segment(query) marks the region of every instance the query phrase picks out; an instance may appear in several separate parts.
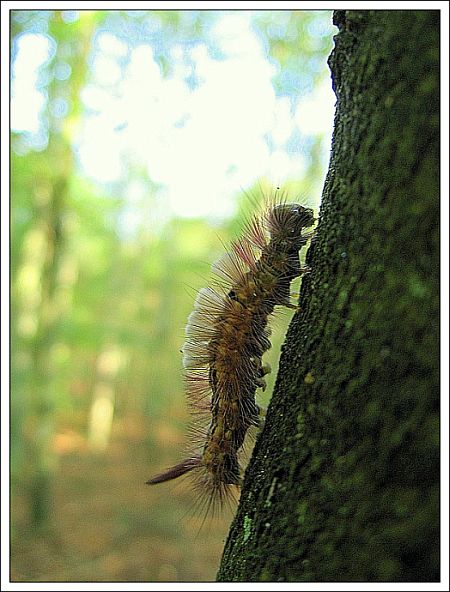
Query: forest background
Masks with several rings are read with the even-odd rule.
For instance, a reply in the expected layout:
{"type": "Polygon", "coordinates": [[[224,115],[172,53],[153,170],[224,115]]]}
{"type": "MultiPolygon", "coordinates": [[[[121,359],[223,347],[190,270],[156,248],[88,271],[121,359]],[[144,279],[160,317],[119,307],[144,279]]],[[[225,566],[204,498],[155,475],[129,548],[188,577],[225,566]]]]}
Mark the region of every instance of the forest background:
{"type": "MultiPolygon", "coordinates": [[[[252,201],[280,184],[292,198],[318,207],[329,156],[335,101],[327,62],[335,30],[330,11],[46,11],[14,10],[11,14],[11,575],[14,581],[195,581],[214,580],[231,517],[228,513],[198,532],[202,517],[192,513],[193,493],[185,484],[148,489],[144,484],[151,474],[178,460],[184,446],[187,417],[179,351],[183,341],[183,328],[197,290],[208,283],[211,263],[223,252],[223,245],[238,234],[252,201]]],[[[273,348],[267,357],[274,370],[262,402],[270,398],[280,347],[291,314],[283,313],[274,325],[273,348]]]]}

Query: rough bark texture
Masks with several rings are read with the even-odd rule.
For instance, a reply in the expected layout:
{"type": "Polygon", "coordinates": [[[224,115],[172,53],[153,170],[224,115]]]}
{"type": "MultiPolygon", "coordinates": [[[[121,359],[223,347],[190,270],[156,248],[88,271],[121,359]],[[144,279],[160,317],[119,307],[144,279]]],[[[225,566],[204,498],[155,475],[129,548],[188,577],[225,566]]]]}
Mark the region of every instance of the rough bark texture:
{"type": "Polygon", "coordinates": [[[246,475],[240,505],[225,548],[218,579],[224,581],[432,581],[439,580],[439,164],[439,13],[435,11],[336,11],[333,22],[339,27],[330,61],[337,106],[331,161],[324,192],[317,238],[307,255],[312,271],[303,282],[300,306],[287,335],[273,401],[246,475]]]}

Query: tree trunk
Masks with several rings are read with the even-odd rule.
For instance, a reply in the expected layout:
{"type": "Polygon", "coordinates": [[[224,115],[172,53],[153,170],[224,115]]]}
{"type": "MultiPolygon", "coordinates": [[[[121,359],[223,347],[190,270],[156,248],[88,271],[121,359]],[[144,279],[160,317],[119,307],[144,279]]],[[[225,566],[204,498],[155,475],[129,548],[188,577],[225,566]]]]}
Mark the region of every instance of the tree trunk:
{"type": "Polygon", "coordinates": [[[277,383],[264,428],[247,471],[240,504],[226,544],[218,579],[222,581],[437,581],[439,577],[439,105],[439,11],[335,11],[334,22],[340,28],[330,60],[337,106],[331,161],[324,191],[317,236],[306,257],[313,271],[303,280],[299,312],[295,315],[284,345],[277,383]]]}

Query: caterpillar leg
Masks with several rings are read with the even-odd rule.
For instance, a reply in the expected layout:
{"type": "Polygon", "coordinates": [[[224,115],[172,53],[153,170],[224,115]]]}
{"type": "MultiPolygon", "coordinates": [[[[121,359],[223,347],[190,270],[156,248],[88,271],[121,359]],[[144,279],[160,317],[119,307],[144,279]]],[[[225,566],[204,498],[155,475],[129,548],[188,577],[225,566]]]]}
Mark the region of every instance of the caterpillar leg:
{"type": "Polygon", "coordinates": [[[254,418],[253,417],[252,424],[250,424],[260,430],[264,427],[267,410],[264,408],[258,405],[256,405],[258,411],[254,418]]]}
{"type": "Polygon", "coordinates": [[[266,363],[265,363],[261,366],[261,370],[262,376],[264,376],[271,373],[272,371],[270,364],[266,363]]]}
{"type": "Polygon", "coordinates": [[[316,234],[316,229],[315,229],[305,232],[302,233],[302,238],[306,239],[304,240],[306,241],[314,238],[316,234]]]}
{"type": "Polygon", "coordinates": [[[307,274],[311,272],[311,267],[307,265],[304,265],[304,266],[300,268],[300,274],[303,275],[307,274]]]}
{"type": "Polygon", "coordinates": [[[261,360],[259,359],[260,366],[259,369],[259,378],[257,378],[256,382],[258,386],[258,387],[262,388],[263,392],[267,388],[267,384],[263,377],[268,374],[272,371],[270,364],[266,363],[262,364],[261,360]]]}
{"type": "Polygon", "coordinates": [[[256,378],[256,383],[258,388],[261,388],[264,393],[265,389],[266,391],[267,385],[266,381],[262,378],[258,378],[257,380],[256,378]]]}
{"type": "Polygon", "coordinates": [[[264,426],[267,412],[267,409],[262,407],[259,407],[258,418],[258,426],[257,426],[261,431],[264,426]]]}
{"type": "Polygon", "coordinates": [[[292,309],[296,311],[300,310],[299,306],[298,305],[291,302],[282,303],[288,308],[292,309]]]}

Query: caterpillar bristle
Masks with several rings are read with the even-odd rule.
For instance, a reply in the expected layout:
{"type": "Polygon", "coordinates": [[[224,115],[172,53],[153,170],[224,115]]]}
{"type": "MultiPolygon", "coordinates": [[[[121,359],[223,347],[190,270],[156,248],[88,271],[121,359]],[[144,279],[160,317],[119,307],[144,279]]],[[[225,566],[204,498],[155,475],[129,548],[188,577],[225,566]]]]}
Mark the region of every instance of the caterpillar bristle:
{"type": "Polygon", "coordinates": [[[198,311],[208,315],[213,318],[222,312],[225,303],[224,298],[213,289],[208,287],[209,288],[201,288],[197,294],[197,296],[194,302],[194,311],[198,311]]]}
{"type": "Polygon", "coordinates": [[[155,484],[175,479],[185,474],[190,471],[199,466],[201,462],[201,456],[197,456],[195,457],[186,459],[183,461],[161,473],[156,475],[147,481],[146,484],[155,484]]]}
{"type": "Polygon", "coordinates": [[[227,283],[234,284],[242,281],[248,271],[248,268],[235,252],[226,252],[216,261],[211,265],[212,272],[227,283]]]}
{"type": "Polygon", "coordinates": [[[314,234],[303,230],[312,226],[315,220],[312,209],[287,201],[287,194],[278,188],[272,192],[261,214],[251,216],[244,225],[243,235],[231,243],[231,249],[212,265],[214,276],[213,287],[199,289],[185,329],[186,340],[182,348],[187,400],[190,412],[195,419],[188,429],[191,446],[187,459],[150,479],[147,484],[156,484],[190,474],[197,494],[197,508],[207,515],[213,515],[223,507],[232,504],[237,498],[242,476],[242,457],[245,453],[245,441],[252,439],[254,428],[261,424],[260,410],[255,401],[256,389],[265,387],[264,375],[269,371],[262,363],[262,355],[271,347],[267,323],[276,306],[283,305],[293,308],[290,297],[290,285],[293,279],[302,275],[307,270],[300,265],[299,251],[314,234]]]}
{"type": "Polygon", "coordinates": [[[247,238],[254,246],[262,251],[267,245],[267,241],[263,226],[262,221],[256,218],[257,217],[252,217],[248,223],[244,227],[244,233],[247,238]]]}
{"type": "Polygon", "coordinates": [[[240,239],[232,242],[232,248],[235,253],[246,266],[250,270],[254,270],[257,259],[257,256],[251,242],[248,238],[245,236],[240,239]]]}

